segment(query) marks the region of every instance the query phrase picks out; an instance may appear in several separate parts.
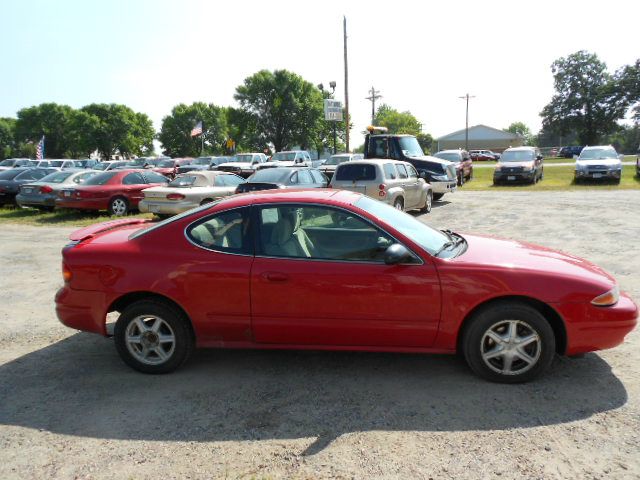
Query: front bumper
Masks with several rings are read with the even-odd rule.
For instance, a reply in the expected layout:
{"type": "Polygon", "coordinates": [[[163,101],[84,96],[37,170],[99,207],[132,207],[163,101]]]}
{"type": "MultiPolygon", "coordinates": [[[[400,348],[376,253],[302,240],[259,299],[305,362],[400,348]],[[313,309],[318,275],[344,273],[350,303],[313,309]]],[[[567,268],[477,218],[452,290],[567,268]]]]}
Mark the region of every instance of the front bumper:
{"type": "Polygon", "coordinates": [[[569,303],[554,305],[559,314],[565,319],[565,325],[567,332],[567,344],[566,355],[572,355],[612,348],[622,343],[626,335],[636,327],[638,316],[638,308],[629,296],[621,292],[618,303],[608,307],[598,307],[590,304],[578,303],[569,303]]]}
{"type": "Polygon", "coordinates": [[[456,180],[439,182],[437,181],[429,182],[432,188],[433,193],[452,193],[456,191],[457,187],[457,178],[456,180]]]}
{"type": "Polygon", "coordinates": [[[610,179],[617,180],[621,178],[621,169],[617,169],[613,170],[575,170],[575,179],[610,179]]]}
{"type": "Polygon", "coordinates": [[[493,179],[493,183],[506,183],[529,182],[527,183],[533,182],[535,178],[536,170],[515,172],[494,172],[493,179]]]}
{"type": "Polygon", "coordinates": [[[196,207],[200,205],[192,202],[180,201],[168,203],[169,202],[155,202],[151,200],[142,199],[138,204],[138,208],[141,213],[152,213],[164,215],[176,215],[196,207]]]}

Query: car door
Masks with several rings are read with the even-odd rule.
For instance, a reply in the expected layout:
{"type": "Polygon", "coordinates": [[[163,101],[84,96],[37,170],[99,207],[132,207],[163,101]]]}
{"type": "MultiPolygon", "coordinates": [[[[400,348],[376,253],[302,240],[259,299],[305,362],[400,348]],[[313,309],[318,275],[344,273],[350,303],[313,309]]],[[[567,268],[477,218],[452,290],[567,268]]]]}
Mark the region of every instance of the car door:
{"type": "Polygon", "coordinates": [[[400,163],[396,165],[400,181],[403,189],[405,193],[404,203],[405,209],[410,209],[417,205],[417,173],[415,180],[410,178],[410,175],[408,170],[404,164],[400,163]]]}
{"type": "Polygon", "coordinates": [[[419,179],[417,172],[413,166],[409,165],[405,165],[409,177],[405,190],[409,189],[412,193],[413,202],[409,208],[414,208],[419,207],[423,205],[422,190],[422,184],[419,179]]]}
{"type": "Polygon", "coordinates": [[[439,281],[434,266],[415,257],[414,264],[385,265],[383,258],[386,247],[397,241],[376,226],[347,210],[327,206],[279,203],[275,205],[254,206],[253,223],[256,227],[256,254],[251,273],[252,332],[256,343],[330,346],[409,347],[428,347],[433,343],[437,330],[441,306],[439,281]]]}

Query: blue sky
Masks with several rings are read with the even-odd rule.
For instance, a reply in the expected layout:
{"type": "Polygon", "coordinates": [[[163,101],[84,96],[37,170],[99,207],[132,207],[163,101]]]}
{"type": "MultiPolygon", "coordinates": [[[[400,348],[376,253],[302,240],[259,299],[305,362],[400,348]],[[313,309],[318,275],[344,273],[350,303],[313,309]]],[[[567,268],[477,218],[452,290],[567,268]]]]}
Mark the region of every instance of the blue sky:
{"type": "Polygon", "coordinates": [[[424,125],[424,131],[439,136],[464,127],[464,101],[457,98],[468,92],[477,96],[470,103],[470,123],[502,128],[514,121],[523,121],[535,131],[541,126],[538,114],[554,93],[550,65],[553,60],[582,48],[597,53],[613,70],[639,57],[637,21],[640,15],[640,2],[529,1],[439,2],[375,1],[275,2],[255,1],[217,2],[200,0],[152,1],[0,0],[1,32],[0,116],[14,116],[20,108],[51,101],[78,107],[93,102],[120,102],[149,115],[158,129],[162,118],[178,102],[202,101],[231,106],[236,85],[258,69],[288,68],[315,84],[337,80],[337,98],[343,99],[342,36],[342,14],[348,17],[350,60],[350,96],[356,139],[369,121],[370,104],[364,98],[372,84],[383,93],[383,101],[400,110],[411,110],[424,125]]]}

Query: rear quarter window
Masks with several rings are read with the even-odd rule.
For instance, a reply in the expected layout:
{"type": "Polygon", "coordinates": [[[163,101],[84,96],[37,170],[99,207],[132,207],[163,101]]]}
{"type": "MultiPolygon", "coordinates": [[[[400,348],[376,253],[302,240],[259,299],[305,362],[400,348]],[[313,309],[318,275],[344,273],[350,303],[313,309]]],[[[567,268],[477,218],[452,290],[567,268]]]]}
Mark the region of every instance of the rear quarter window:
{"type": "Polygon", "coordinates": [[[336,179],[338,181],[357,181],[376,180],[376,169],[375,165],[365,164],[354,164],[344,163],[337,166],[336,179]]]}

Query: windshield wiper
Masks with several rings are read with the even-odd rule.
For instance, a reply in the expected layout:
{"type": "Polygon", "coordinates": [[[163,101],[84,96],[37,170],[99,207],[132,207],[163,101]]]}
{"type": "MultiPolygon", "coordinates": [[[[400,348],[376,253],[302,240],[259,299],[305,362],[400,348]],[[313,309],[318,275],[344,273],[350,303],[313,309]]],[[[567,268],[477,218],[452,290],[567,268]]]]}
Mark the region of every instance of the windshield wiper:
{"type": "Polygon", "coordinates": [[[450,241],[445,242],[438,250],[434,255],[436,257],[445,250],[452,247],[456,247],[461,244],[465,242],[464,238],[449,229],[442,230],[442,232],[446,234],[450,241]]]}

